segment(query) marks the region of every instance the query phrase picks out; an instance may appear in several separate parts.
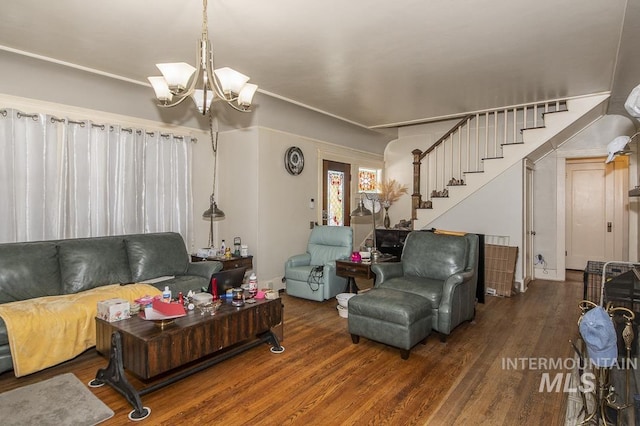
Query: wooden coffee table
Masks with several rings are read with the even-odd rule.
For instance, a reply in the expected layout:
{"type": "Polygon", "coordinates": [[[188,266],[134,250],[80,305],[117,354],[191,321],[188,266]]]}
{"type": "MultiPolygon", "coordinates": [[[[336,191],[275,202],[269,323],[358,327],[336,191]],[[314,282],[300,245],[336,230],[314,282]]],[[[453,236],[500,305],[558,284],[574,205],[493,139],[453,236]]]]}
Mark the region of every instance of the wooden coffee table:
{"type": "Polygon", "coordinates": [[[156,322],[145,320],[137,316],[117,322],[107,322],[96,317],[96,350],[110,360],[107,367],[98,371],[94,380],[89,383],[93,388],[107,383],[123,395],[135,409],[128,415],[131,420],[140,420],[150,415],[150,409],[142,406],[140,397],[177,381],[263,343],[272,344],[271,352],[279,353],[284,350],[272,329],[283,326],[283,306],[280,299],[270,300],[259,300],[252,304],[246,304],[242,307],[234,307],[228,302],[223,304],[215,315],[201,315],[199,311],[190,311],[185,317],[177,318],[171,324],[160,326],[156,322]],[[124,369],[146,381],[163,374],[163,380],[154,382],[151,386],[137,391],[127,380],[124,369]]]}

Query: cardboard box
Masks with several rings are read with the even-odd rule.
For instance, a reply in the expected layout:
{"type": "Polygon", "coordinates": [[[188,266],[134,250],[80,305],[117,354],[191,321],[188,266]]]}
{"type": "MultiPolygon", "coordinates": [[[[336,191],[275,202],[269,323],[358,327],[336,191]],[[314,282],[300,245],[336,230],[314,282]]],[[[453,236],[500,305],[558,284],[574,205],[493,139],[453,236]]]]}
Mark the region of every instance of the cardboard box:
{"type": "Polygon", "coordinates": [[[488,294],[492,294],[509,297],[515,293],[515,273],[518,247],[502,246],[485,244],[485,286],[488,294]]]}
{"type": "Polygon", "coordinates": [[[130,318],[130,304],[127,300],[116,298],[110,299],[99,301],[97,305],[97,312],[98,318],[102,319],[108,322],[114,322],[130,318]]]}

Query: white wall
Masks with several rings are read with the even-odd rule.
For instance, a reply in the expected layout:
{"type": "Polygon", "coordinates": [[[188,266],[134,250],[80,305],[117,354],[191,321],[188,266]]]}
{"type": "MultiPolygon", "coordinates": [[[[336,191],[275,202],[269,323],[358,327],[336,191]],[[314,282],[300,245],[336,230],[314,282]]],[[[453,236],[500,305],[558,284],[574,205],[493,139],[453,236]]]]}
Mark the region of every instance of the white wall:
{"type": "Polygon", "coordinates": [[[457,205],[444,215],[429,224],[428,228],[433,228],[484,234],[488,236],[508,236],[509,246],[519,247],[515,275],[515,281],[522,284],[523,280],[522,237],[523,221],[522,209],[523,203],[523,179],[522,164],[518,163],[457,205]]]}
{"type": "MultiPolygon", "coordinates": [[[[383,168],[382,156],[355,150],[285,132],[261,127],[225,132],[220,135],[218,189],[216,196],[219,206],[226,213],[226,219],[217,222],[216,245],[224,238],[228,242],[239,235],[254,257],[254,266],[261,286],[270,282],[274,289],[284,288],[281,281],[284,271],[284,263],[292,255],[305,252],[310,232],[309,222],[321,222],[322,160],[327,159],[349,163],[356,172],[359,166],[383,168]],[[286,171],[284,165],[284,152],[291,146],[298,146],[304,154],[304,171],[294,177],[286,171]],[[309,202],[312,197],[315,201],[315,209],[309,209],[309,202]]],[[[371,228],[371,224],[354,225],[355,241],[371,228]]],[[[352,199],[356,193],[352,188],[352,199]]]]}

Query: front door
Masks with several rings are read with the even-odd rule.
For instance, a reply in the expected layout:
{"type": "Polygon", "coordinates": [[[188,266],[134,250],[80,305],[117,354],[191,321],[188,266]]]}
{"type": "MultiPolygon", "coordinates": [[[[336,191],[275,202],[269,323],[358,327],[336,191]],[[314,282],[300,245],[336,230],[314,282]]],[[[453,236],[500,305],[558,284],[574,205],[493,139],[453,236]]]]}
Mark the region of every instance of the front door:
{"type": "Polygon", "coordinates": [[[350,199],[351,165],[349,164],[326,160],[323,160],[323,210],[322,221],[323,225],[336,226],[350,226],[350,199]]]}

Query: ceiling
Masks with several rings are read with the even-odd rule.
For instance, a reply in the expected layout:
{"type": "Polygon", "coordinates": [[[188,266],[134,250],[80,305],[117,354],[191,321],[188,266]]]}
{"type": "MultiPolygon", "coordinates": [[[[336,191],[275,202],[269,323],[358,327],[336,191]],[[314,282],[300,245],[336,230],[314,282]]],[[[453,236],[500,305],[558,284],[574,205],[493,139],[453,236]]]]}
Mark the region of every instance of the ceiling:
{"type": "MultiPolygon", "coordinates": [[[[640,82],[640,59],[633,43],[639,37],[640,0],[455,0],[347,0],[302,1],[298,0],[210,0],[208,8],[209,31],[214,47],[215,67],[228,66],[244,73],[266,93],[369,128],[390,127],[425,122],[498,107],[612,91],[611,111],[620,112],[629,91],[640,82]]],[[[0,0],[0,48],[68,63],[147,85],[146,77],[159,74],[154,63],[184,61],[194,64],[201,27],[202,4],[200,0],[121,0],[99,1],[73,0],[0,0]]]]}

